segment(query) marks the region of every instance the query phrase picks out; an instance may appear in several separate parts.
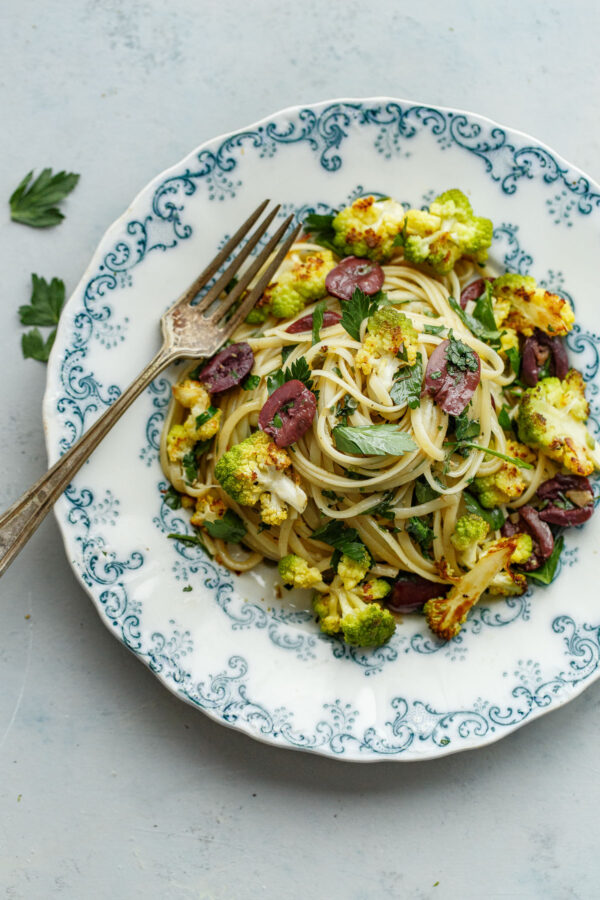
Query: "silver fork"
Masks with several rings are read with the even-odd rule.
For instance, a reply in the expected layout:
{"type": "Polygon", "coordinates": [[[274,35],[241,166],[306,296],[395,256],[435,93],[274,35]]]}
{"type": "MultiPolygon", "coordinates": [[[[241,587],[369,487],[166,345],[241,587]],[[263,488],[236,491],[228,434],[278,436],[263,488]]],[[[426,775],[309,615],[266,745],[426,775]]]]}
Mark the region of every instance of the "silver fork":
{"type": "Polygon", "coordinates": [[[163,344],[153,360],[107,410],[99,418],[79,441],[72,447],[18,500],[0,518],[0,576],[4,573],[83,464],[124,412],[157,375],[178,358],[203,358],[212,356],[235,330],[261,296],[299,233],[300,224],[288,235],[256,284],[243,299],[228,320],[224,321],[226,314],[243,295],[248,286],[280,242],[293,220],[293,215],[287,218],[222,301],[215,303],[272,222],[280,207],[276,206],[254,231],[244,246],[208,292],[194,306],[193,301],[256,223],[270,202],[266,199],[249,217],[198,277],[161,318],[163,344]]]}

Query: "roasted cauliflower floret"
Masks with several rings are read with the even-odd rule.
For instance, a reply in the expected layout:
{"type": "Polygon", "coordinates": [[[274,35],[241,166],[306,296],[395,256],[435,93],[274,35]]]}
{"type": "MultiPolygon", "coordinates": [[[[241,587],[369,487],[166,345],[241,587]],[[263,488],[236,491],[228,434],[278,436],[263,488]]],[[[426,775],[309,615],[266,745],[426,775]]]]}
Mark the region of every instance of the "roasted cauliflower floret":
{"type": "Polygon", "coordinates": [[[224,502],[216,493],[210,491],[201,497],[197,498],[195,506],[195,510],[190,520],[192,525],[199,527],[203,526],[206,521],[213,522],[223,518],[227,510],[227,506],[224,502]]]}
{"type": "Polygon", "coordinates": [[[200,382],[188,378],[182,382],[174,385],[172,389],[174,397],[182,406],[190,410],[189,414],[182,424],[173,426],[167,436],[167,454],[170,462],[181,462],[186,454],[191,451],[197,442],[211,439],[219,430],[223,411],[212,406],[210,396],[206,389],[200,382]]]}
{"type": "Polygon", "coordinates": [[[278,562],[278,570],[282,581],[286,584],[302,588],[310,588],[322,581],[322,575],[318,568],[310,566],[307,560],[300,556],[295,554],[287,554],[278,562]]]}
{"type": "Polygon", "coordinates": [[[385,262],[394,254],[394,240],[402,228],[404,220],[404,208],[399,202],[390,199],[376,200],[372,195],[356,199],[350,206],[343,209],[333,218],[332,226],[336,233],[332,243],[338,248],[341,256],[353,255],[360,258],[368,258],[377,262],[385,262]]]}
{"type": "Polygon", "coordinates": [[[507,568],[518,541],[513,537],[500,539],[491,550],[480,557],[476,564],[453,585],[446,596],[432,599],[425,602],[424,611],[429,626],[434,633],[444,640],[449,640],[457,636],[470,610],[499,573],[507,568]]]}
{"type": "Polygon", "coordinates": [[[267,287],[262,297],[246,319],[252,324],[264,321],[270,313],[277,318],[289,318],[296,315],[310,302],[317,300],[326,295],[325,279],[327,275],[337,264],[333,255],[329,250],[316,251],[297,259],[272,282],[267,287]]]}
{"type": "Polygon", "coordinates": [[[260,517],[267,524],[279,524],[289,516],[289,505],[301,513],[306,507],[308,497],[294,479],[291,467],[291,459],[286,450],[277,447],[263,431],[257,431],[222,455],[216,464],[215,473],[217,479],[225,491],[239,504],[247,506],[255,506],[260,504],[260,517]]]}
{"type": "MultiPolygon", "coordinates": [[[[519,498],[523,494],[531,480],[531,470],[522,469],[505,460],[495,473],[477,478],[473,482],[471,489],[478,494],[478,498],[481,505],[486,508],[492,508],[507,504],[519,498]]],[[[518,458],[535,466],[537,460],[536,455],[530,448],[512,439],[508,439],[506,443],[506,454],[513,457],[518,458]]]]}
{"type": "Polygon", "coordinates": [[[425,267],[439,275],[446,274],[451,271],[458,260],[466,256],[478,262],[484,262],[492,239],[493,225],[489,219],[475,216],[468,198],[460,190],[454,189],[445,192],[439,196],[430,204],[429,211],[410,209],[406,214],[404,225],[398,241],[404,248],[404,256],[406,260],[425,267]]]}
{"type": "Polygon", "coordinates": [[[336,576],[327,593],[314,595],[313,608],[320,621],[321,631],[331,635],[340,634],[346,643],[357,646],[376,647],[388,641],[397,626],[394,616],[377,602],[388,594],[391,587],[382,579],[373,579],[351,589],[344,587],[340,577],[336,576]]]}
{"type": "Polygon", "coordinates": [[[585,383],[580,373],[571,368],[563,380],[553,377],[542,379],[535,387],[524,390],[517,415],[518,430],[521,440],[531,447],[542,450],[546,455],[574,474],[588,476],[596,469],[600,469],[600,447],[584,425],[590,411],[585,396],[585,383]]]}
{"type": "Polygon", "coordinates": [[[401,367],[414,365],[417,359],[418,343],[418,333],[407,316],[393,307],[388,306],[380,309],[368,319],[367,330],[363,344],[355,358],[355,366],[366,375],[374,375],[380,383],[382,388],[389,393],[396,374],[401,367]]]}
{"type": "Polygon", "coordinates": [[[532,336],[536,327],[553,337],[566,335],[572,328],[574,321],[574,313],[569,303],[559,296],[538,287],[534,278],[512,273],[508,273],[494,280],[492,284],[494,314],[498,327],[503,326],[508,329],[512,329],[526,336],[532,336]]]}
{"type": "MultiPolygon", "coordinates": [[[[511,565],[525,563],[533,553],[533,543],[531,535],[527,533],[518,533],[512,536],[516,541],[516,545],[505,568],[496,574],[489,585],[488,590],[491,595],[498,596],[515,596],[524,593],[527,588],[527,580],[524,574],[512,570],[511,565]]],[[[497,548],[501,541],[494,541],[484,547],[484,552],[488,553],[497,548]]]]}

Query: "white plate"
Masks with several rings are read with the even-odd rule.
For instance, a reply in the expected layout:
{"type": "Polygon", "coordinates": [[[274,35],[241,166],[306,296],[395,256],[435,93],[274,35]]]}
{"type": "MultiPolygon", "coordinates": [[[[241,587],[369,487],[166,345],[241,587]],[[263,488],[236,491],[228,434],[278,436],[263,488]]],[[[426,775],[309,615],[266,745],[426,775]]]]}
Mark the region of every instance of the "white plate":
{"type": "MultiPolygon", "coordinates": [[[[433,637],[420,616],[408,616],[389,644],[372,652],[347,647],[319,632],[300,593],[276,600],[269,570],[237,578],[204,557],[199,549],[167,540],[166,533],[187,528],[186,516],[160,502],[164,480],[158,462],[158,439],[176,368],[154,382],[84,467],[55,509],[68,557],[107,626],[171,691],[221,722],[271,744],[352,760],[425,759],[486,744],[571,699],[599,676],[599,616],[593,589],[600,518],[568,533],[560,577],[548,588],[477,606],[458,638],[446,645],[433,637]]],[[[49,366],[44,411],[49,459],[54,462],[126,386],[159,348],[158,317],[265,195],[282,202],[282,214],[327,211],[365,192],[379,192],[419,206],[446,188],[459,187],[468,193],[478,214],[491,217],[496,227],[491,258],[499,267],[534,274],[542,284],[574,301],[578,322],[568,340],[574,363],[591,383],[592,427],[598,430],[598,336],[590,267],[596,257],[600,234],[599,189],[589,179],[536,140],[472,114],[417,105],[408,101],[379,98],[333,101],[285,110],[241,131],[209,141],[148,185],[104,236],[84,276],[65,308],[49,366]]]]}

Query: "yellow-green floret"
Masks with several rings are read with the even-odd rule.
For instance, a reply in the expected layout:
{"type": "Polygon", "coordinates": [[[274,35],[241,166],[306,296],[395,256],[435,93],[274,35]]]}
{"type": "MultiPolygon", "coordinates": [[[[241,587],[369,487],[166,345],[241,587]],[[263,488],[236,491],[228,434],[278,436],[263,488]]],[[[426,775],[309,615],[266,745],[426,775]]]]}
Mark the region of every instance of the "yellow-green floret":
{"type": "Polygon", "coordinates": [[[356,199],[350,206],[343,209],[334,217],[332,224],[336,233],[332,243],[338,248],[341,256],[353,256],[370,259],[377,262],[385,262],[390,259],[394,252],[394,240],[401,230],[404,222],[404,208],[399,202],[390,199],[376,200],[372,195],[356,199]]]}
{"type": "Polygon", "coordinates": [[[364,552],[361,560],[357,561],[343,554],[340,559],[337,566],[337,572],[345,588],[351,589],[358,585],[365,577],[372,564],[372,560],[366,548],[364,548],[364,552]]]}
{"type": "Polygon", "coordinates": [[[390,589],[389,585],[381,579],[373,579],[350,590],[343,585],[340,577],[336,576],[327,594],[316,594],[313,600],[313,608],[320,621],[321,630],[330,635],[340,634],[346,643],[358,646],[373,647],[380,646],[389,640],[396,627],[394,616],[376,601],[387,595],[390,589]]]}
{"type": "MultiPolygon", "coordinates": [[[[507,461],[503,461],[497,471],[492,474],[476,478],[473,482],[471,488],[478,496],[480,504],[487,509],[508,504],[522,495],[531,481],[531,470],[522,469],[507,461]]],[[[531,465],[535,466],[537,458],[530,448],[514,440],[509,439],[506,443],[506,455],[521,459],[531,465]]]]}
{"type": "Polygon", "coordinates": [[[219,431],[222,415],[221,410],[211,406],[210,394],[200,382],[189,378],[173,386],[173,393],[175,400],[191,412],[182,423],[171,427],[167,436],[167,456],[171,462],[181,462],[184,456],[192,450],[197,442],[209,440],[219,431]]]}
{"type": "Polygon", "coordinates": [[[519,436],[524,443],[541,451],[569,471],[578,475],[587,476],[600,467],[600,447],[584,425],[590,412],[585,396],[585,383],[580,372],[571,368],[563,380],[553,377],[543,379],[534,387],[524,391],[521,399],[517,416],[519,436]]]}
{"type": "Polygon", "coordinates": [[[538,287],[534,278],[512,273],[508,273],[494,280],[492,284],[494,316],[497,326],[512,330],[531,337],[536,327],[551,336],[564,336],[570,331],[574,323],[574,313],[569,303],[559,296],[538,287]]]}
{"type": "Polygon", "coordinates": [[[337,264],[332,253],[327,250],[313,252],[296,260],[275,279],[266,289],[263,296],[247,318],[248,323],[254,324],[264,321],[270,313],[277,318],[289,318],[295,316],[310,302],[320,299],[326,295],[325,279],[327,275],[337,264]]]}
{"type": "Polygon", "coordinates": [[[453,532],[451,536],[451,541],[455,548],[460,551],[466,550],[473,544],[484,540],[488,533],[489,529],[489,525],[482,517],[475,514],[466,514],[458,518],[453,532]]]}
{"type": "Polygon", "coordinates": [[[452,189],[438,196],[429,206],[429,211],[411,209],[407,212],[400,240],[404,247],[404,256],[406,260],[425,267],[439,275],[446,274],[451,271],[458,260],[463,257],[468,257],[478,262],[484,262],[492,239],[493,225],[489,219],[475,216],[468,198],[459,189],[452,189]]]}
{"type": "Polygon", "coordinates": [[[449,640],[457,636],[470,610],[493,581],[496,576],[509,565],[511,557],[517,545],[517,540],[513,537],[500,539],[490,551],[481,556],[474,566],[456,581],[446,596],[432,599],[425,602],[424,611],[429,626],[436,635],[445,640],[449,640]]]}
{"type": "Polygon", "coordinates": [[[385,391],[389,392],[393,384],[394,378],[401,367],[414,365],[417,359],[418,345],[418,333],[410,319],[403,313],[393,307],[389,306],[380,309],[368,319],[367,330],[361,349],[356,353],[355,365],[364,375],[374,375],[385,391]]]}
{"type": "Polygon", "coordinates": [[[322,581],[321,573],[318,568],[310,566],[307,560],[300,556],[295,554],[287,554],[278,562],[278,570],[282,581],[286,584],[302,588],[310,588],[322,581]]]}
{"type": "Polygon", "coordinates": [[[263,431],[257,431],[222,455],[216,464],[215,473],[217,479],[225,491],[238,503],[247,506],[260,505],[260,517],[267,524],[278,525],[289,517],[288,504],[301,513],[306,508],[307,495],[295,480],[291,468],[291,459],[286,450],[277,447],[263,431]]]}
{"type": "Polygon", "coordinates": [[[227,510],[227,507],[223,500],[213,491],[209,491],[201,497],[196,499],[195,510],[191,518],[191,524],[197,527],[202,527],[206,521],[211,523],[223,518],[227,510]]]}

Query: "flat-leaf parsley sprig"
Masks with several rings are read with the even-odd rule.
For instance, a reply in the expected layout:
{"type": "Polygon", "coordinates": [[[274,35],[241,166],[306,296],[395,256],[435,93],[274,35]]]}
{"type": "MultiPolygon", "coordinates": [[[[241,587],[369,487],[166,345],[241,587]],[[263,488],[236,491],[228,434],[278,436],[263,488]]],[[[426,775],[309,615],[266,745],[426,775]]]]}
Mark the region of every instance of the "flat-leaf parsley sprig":
{"type": "Polygon", "coordinates": [[[44,338],[38,327],[33,328],[22,336],[22,350],[24,358],[31,358],[47,363],[56,335],[56,328],[65,300],[65,286],[62,280],[53,277],[49,283],[42,277],[32,273],[32,290],[29,304],[20,306],[18,313],[22,324],[44,327],[53,327],[51,332],[44,338]]]}
{"type": "Polygon", "coordinates": [[[59,210],[58,205],[77,185],[80,175],[63,171],[53,174],[52,168],[46,168],[33,180],[33,169],[24,177],[9,199],[12,220],[33,227],[51,227],[59,224],[64,218],[64,214],[59,210]]]}

